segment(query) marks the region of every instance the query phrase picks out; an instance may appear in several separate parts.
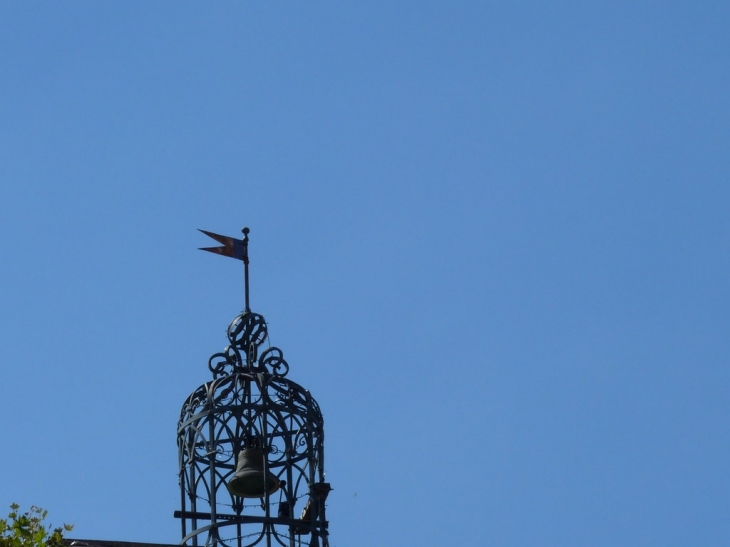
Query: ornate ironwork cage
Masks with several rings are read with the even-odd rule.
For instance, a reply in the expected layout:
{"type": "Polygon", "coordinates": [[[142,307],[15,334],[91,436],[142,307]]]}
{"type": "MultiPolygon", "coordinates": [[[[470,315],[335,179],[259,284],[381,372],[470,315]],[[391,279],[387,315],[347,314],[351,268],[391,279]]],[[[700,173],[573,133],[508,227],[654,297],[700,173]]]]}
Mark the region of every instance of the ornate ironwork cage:
{"type": "Polygon", "coordinates": [[[331,486],[325,482],[323,418],[318,405],[307,389],[286,378],[289,368],[279,348],[273,347],[260,351],[267,338],[267,326],[263,316],[247,311],[235,318],[228,328],[229,347],[209,359],[209,367],[214,379],[202,385],[188,397],[182,407],[177,432],[181,510],[174,513],[182,522],[182,544],[197,546],[246,547],[264,545],[328,547],[328,538],[325,502],[331,486]],[[274,475],[278,488],[260,498],[240,497],[229,492],[227,486],[236,471],[236,457],[242,450],[260,448],[264,454],[262,476],[274,475]]]}

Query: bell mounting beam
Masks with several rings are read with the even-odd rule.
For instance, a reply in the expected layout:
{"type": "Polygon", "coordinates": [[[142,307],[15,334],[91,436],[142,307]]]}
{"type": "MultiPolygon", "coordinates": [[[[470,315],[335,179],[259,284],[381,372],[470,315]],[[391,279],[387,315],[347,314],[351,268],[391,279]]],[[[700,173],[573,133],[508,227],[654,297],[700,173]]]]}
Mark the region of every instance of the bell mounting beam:
{"type": "Polygon", "coordinates": [[[244,265],[245,299],[245,311],[250,314],[249,291],[249,268],[248,245],[249,238],[248,235],[250,231],[248,227],[242,228],[243,238],[241,240],[213,233],[205,230],[200,229],[198,230],[222,244],[222,246],[214,247],[198,248],[202,250],[243,261],[244,265]]]}

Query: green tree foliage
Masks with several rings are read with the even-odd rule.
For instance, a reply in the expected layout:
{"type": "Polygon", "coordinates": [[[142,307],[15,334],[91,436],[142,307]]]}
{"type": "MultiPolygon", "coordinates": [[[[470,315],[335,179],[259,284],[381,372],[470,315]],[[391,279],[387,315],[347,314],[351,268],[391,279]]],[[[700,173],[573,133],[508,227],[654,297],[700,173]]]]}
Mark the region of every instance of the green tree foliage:
{"type": "Polygon", "coordinates": [[[46,527],[43,522],[48,512],[36,506],[31,506],[30,510],[22,514],[19,513],[19,505],[13,503],[7,519],[0,519],[0,547],[61,547],[63,543],[63,532],[72,530],[73,526],[67,524],[52,530],[50,525],[46,527]]]}

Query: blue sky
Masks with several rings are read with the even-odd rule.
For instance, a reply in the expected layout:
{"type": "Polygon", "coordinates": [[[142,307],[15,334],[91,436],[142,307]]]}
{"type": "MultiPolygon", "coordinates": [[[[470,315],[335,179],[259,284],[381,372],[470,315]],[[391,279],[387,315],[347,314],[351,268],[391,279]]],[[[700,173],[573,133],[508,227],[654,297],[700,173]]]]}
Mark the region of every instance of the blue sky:
{"type": "Polygon", "coordinates": [[[0,503],[44,506],[54,523],[74,522],[73,537],[171,543],[179,542],[176,421],[186,395],[210,378],[206,359],[226,345],[225,328],[243,306],[241,264],[195,250],[210,243],[196,228],[237,236],[244,225],[251,228],[251,301],[291,366],[289,377],[310,389],[325,413],[327,476],[335,489],[328,502],[332,547],[385,545],[640,546],[727,545],[730,541],[730,371],[729,366],[730,40],[726,2],[124,2],[5,2],[0,5],[0,380],[3,391],[0,463],[0,503]]]}

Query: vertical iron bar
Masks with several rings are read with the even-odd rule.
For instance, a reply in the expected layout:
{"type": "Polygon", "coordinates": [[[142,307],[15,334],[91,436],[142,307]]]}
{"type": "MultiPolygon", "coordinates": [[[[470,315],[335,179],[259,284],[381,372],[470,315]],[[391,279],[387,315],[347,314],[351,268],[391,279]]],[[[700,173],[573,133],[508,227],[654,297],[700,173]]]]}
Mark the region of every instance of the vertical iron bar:
{"type": "Polygon", "coordinates": [[[243,254],[245,285],[245,309],[246,313],[250,313],[249,294],[249,268],[248,245],[248,240],[249,228],[246,227],[241,230],[244,235],[242,242],[243,242],[243,254]]]}
{"type": "MultiPolygon", "coordinates": [[[[195,471],[196,471],[198,463],[194,453],[191,455],[190,480],[191,487],[195,493],[195,495],[191,495],[191,509],[193,512],[197,512],[197,479],[195,471]]],[[[197,529],[197,517],[194,516],[191,521],[191,532],[197,529]]],[[[196,534],[193,538],[193,546],[198,547],[198,535],[196,534]]],[[[191,444],[193,448],[193,452],[195,449],[195,445],[191,444]]]]}
{"type": "MultiPolygon", "coordinates": [[[[261,431],[262,441],[261,443],[264,448],[263,468],[264,484],[264,506],[266,543],[267,547],[271,547],[271,539],[273,526],[270,521],[271,516],[270,509],[270,498],[268,490],[268,475],[269,471],[268,464],[268,454],[271,447],[271,441],[268,434],[268,408],[263,408],[261,413],[262,419],[261,431]]],[[[265,395],[265,391],[268,387],[261,381],[259,388],[261,395],[261,401],[262,405],[266,406],[265,395]]]]}
{"type": "Polygon", "coordinates": [[[294,433],[293,415],[290,407],[286,409],[289,411],[289,422],[286,433],[284,437],[285,441],[286,459],[285,458],[286,472],[286,477],[287,483],[285,489],[286,498],[289,504],[289,547],[295,547],[295,529],[291,522],[295,517],[295,505],[296,501],[294,493],[294,480],[292,468],[292,455],[295,451],[294,444],[296,440],[294,433]]]}
{"type": "MultiPolygon", "coordinates": [[[[185,496],[186,492],[185,487],[186,475],[186,471],[183,463],[184,459],[184,449],[185,448],[181,447],[179,457],[180,462],[179,465],[179,478],[181,486],[181,509],[183,512],[187,510],[185,496]]],[[[186,522],[187,522],[185,518],[181,518],[182,537],[186,537],[186,522]]]]}
{"type": "Polygon", "coordinates": [[[215,456],[217,452],[217,445],[214,450],[210,450],[213,448],[216,439],[215,432],[215,419],[216,409],[212,408],[208,410],[206,418],[208,419],[208,437],[207,442],[208,446],[206,448],[208,452],[208,465],[210,473],[210,499],[209,503],[210,509],[210,517],[212,527],[210,533],[215,535],[213,537],[214,540],[213,545],[218,546],[217,507],[217,493],[218,487],[216,473],[215,456]]]}

